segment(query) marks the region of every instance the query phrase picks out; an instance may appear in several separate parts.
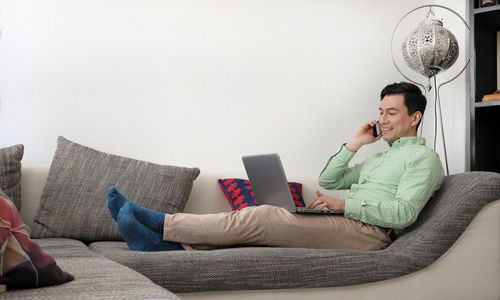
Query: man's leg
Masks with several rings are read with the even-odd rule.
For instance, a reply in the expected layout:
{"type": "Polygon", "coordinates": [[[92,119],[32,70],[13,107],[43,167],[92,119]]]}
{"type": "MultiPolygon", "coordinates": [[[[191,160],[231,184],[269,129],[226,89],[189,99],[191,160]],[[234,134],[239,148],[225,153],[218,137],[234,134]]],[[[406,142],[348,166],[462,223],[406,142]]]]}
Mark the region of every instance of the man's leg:
{"type": "Polygon", "coordinates": [[[313,215],[304,215],[292,214],[285,209],[278,207],[263,205],[256,207],[246,208],[240,211],[227,213],[200,215],[188,214],[166,214],[163,239],[180,243],[187,249],[205,249],[225,247],[239,245],[255,245],[285,247],[325,248],[330,249],[376,250],[385,248],[392,241],[389,236],[388,231],[376,226],[368,225],[361,222],[339,216],[313,215]]]}
{"type": "Polygon", "coordinates": [[[182,214],[163,214],[147,210],[114,192],[108,200],[112,216],[117,207],[123,212],[120,232],[131,242],[139,240],[146,234],[152,234],[145,229],[161,234],[161,230],[150,230],[160,223],[152,220],[160,219],[164,221],[163,240],[182,243],[185,249],[209,249],[239,245],[255,245],[289,247],[323,248],[342,249],[375,250],[385,248],[391,241],[387,230],[350,219],[339,216],[317,216],[292,214],[283,208],[265,205],[257,207],[247,208],[237,212],[204,215],[182,214]],[[123,221],[128,219],[133,221],[127,223],[123,221]],[[134,231],[134,225],[139,228],[134,231]],[[149,218],[152,213],[155,217],[149,218]]]}

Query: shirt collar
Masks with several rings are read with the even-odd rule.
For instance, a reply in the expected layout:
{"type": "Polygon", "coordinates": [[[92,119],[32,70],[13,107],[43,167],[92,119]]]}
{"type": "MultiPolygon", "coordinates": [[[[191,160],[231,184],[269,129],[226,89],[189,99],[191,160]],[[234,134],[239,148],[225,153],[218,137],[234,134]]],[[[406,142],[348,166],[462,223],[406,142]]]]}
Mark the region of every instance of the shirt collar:
{"type": "Polygon", "coordinates": [[[391,148],[398,147],[402,147],[410,145],[425,145],[425,138],[423,138],[415,136],[410,136],[406,137],[402,137],[397,140],[392,144],[391,148]]]}

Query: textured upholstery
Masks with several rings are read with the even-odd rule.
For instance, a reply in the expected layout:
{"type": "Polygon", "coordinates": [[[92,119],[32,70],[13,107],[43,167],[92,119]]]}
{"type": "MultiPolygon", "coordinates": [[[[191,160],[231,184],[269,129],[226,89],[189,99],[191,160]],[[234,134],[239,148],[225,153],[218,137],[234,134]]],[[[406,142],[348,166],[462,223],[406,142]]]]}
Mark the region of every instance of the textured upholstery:
{"type": "Polygon", "coordinates": [[[23,290],[12,290],[0,295],[0,299],[46,299],[66,299],[70,300],[79,299],[94,299],[98,298],[113,299],[180,299],[170,292],[152,283],[149,279],[134,271],[124,266],[105,258],[98,254],[89,250],[82,242],[68,239],[42,239],[36,241],[44,251],[52,256],[62,268],[73,274],[76,280],[57,286],[23,290]]]}
{"type": "Polygon", "coordinates": [[[115,222],[110,215],[107,205],[107,193],[110,186],[115,186],[128,197],[135,202],[155,210],[167,213],[182,212],[192,188],[193,181],[199,174],[199,169],[160,165],[105,153],[89,148],[59,137],[55,154],[41,199],[39,208],[32,225],[32,238],[73,238],[87,242],[107,240],[122,240],[115,222]]]}
{"type": "Polygon", "coordinates": [[[124,242],[97,242],[88,246],[93,250],[113,260],[130,267],[147,276],[154,282],[175,292],[189,292],[213,290],[270,289],[304,287],[320,287],[352,285],[389,279],[420,270],[429,265],[446,252],[460,236],[480,209],[487,204],[500,198],[500,174],[485,172],[470,172],[446,177],[441,188],[423,209],[416,223],[405,230],[397,240],[386,249],[378,251],[353,251],[254,247],[201,251],[160,252],[150,253],[129,251],[124,242]]]}
{"type": "Polygon", "coordinates": [[[21,177],[21,160],[23,156],[24,152],[24,146],[20,144],[0,149],[0,188],[8,197],[14,204],[19,211],[21,208],[21,187],[20,183],[21,177]]]}

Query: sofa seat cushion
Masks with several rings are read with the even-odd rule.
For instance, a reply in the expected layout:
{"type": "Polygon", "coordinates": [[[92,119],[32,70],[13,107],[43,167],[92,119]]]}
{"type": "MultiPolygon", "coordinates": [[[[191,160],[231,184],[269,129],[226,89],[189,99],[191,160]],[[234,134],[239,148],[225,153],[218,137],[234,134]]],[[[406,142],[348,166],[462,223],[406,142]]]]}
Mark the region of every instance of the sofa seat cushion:
{"type": "Polygon", "coordinates": [[[180,299],[172,293],[154,284],[148,279],[135,271],[108,259],[92,251],[80,241],[68,239],[37,239],[36,241],[44,251],[53,257],[59,266],[73,275],[76,279],[62,285],[42,288],[22,290],[13,290],[0,294],[0,298],[5,296],[9,299],[92,299],[96,298],[117,299],[180,299]]]}
{"type": "Polygon", "coordinates": [[[174,292],[190,292],[218,290],[264,289],[327,287],[359,284],[389,279],[421,270],[435,261],[453,245],[479,211],[487,204],[500,198],[500,174],[485,172],[469,172],[446,177],[444,184],[423,210],[417,222],[408,228],[386,249],[378,251],[358,251],[252,247],[236,248],[205,251],[139,252],[130,251],[124,242],[97,242],[90,245],[90,249],[131,268],[147,276],[154,282],[174,292]]]}
{"type": "Polygon", "coordinates": [[[130,252],[125,242],[97,242],[90,245],[90,249],[131,268],[148,277],[155,283],[176,293],[181,292],[193,292],[223,290],[248,290],[320,287],[355,284],[363,282],[380,280],[405,274],[402,270],[379,269],[380,263],[387,256],[380,252],[366,252],[335,250],[325,250],[297,248],[249,247],[232,248],[204,251],[130,252]]]}

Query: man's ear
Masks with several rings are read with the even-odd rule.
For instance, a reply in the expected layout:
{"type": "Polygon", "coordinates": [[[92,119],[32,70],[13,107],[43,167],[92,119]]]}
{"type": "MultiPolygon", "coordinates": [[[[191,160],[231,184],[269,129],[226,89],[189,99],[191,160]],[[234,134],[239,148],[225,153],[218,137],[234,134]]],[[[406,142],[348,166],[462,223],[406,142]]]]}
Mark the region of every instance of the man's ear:
{"type": "Polygon", "coordinates": [[[412,124],[411,122],[412,126],[416,126],[419,123],[422,118],[422,113],[420,111],[416,111],[413,115],[412,124]]]}

